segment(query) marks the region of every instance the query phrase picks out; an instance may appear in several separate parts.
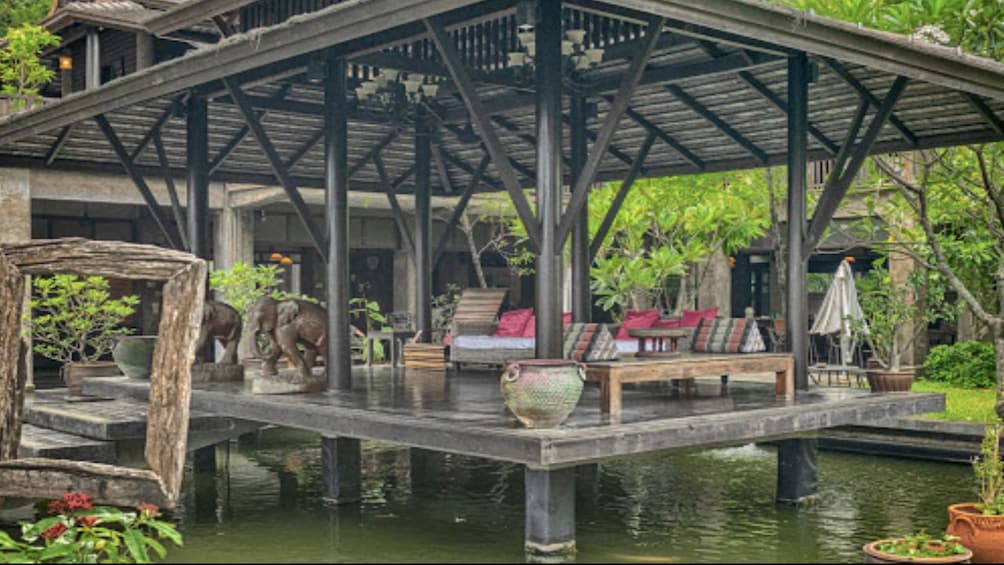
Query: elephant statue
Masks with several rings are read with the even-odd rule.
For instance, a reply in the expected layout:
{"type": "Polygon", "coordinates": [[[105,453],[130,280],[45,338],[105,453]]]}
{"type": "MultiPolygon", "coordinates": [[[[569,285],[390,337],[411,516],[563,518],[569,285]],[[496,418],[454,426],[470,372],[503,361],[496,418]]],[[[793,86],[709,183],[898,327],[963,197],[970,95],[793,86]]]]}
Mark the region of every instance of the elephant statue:
{"type": "Polygon", "coordinates": [[[256,336],[261,333],[268,335],[269,351],[263,356],[262,373],[268,375],[277,375],[276,361],[284,353],[305,379],[310,378],[318,353],[326,363],[326,343],[327,313],[324,308],[307,300],[293,299],[280,301],[267,296],[259,299],[253,306],[250,313],[249,330],[256,336]],[[304,345],[304,353],[302,357],[297,348],[297,344],[304,345]]]}
{"type": "Polygon", "coordinates": [[[196,352],[202,351],[211,337],[220,340],[225,348],[222,359],[222,363],[229,364],[237,364],[237,348],[240,341],[242,330],[242,320],[238,311],[230,305],[220,302],[207,300],[204,304],[200,336],[197,343],[196,352]]]}

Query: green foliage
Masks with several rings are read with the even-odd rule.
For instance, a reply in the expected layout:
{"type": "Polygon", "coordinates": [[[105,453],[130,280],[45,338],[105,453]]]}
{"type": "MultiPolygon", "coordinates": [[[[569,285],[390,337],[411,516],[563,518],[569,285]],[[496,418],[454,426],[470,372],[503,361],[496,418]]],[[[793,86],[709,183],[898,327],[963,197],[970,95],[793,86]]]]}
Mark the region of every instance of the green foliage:
{"type": "Polygon", "coordinates": [[[968,550],[958,542],[959,537],[947,535],[940,539],[933,538],[924,531],[914,534],[892,539],[876,546],[877,550],[887,554],[913,558],[929,558],[948,557],[965,554],[968,550]]]}
{"type": "Polygon", "coordinates": [[[452,283],[447,285],[446,292],[435,296],[431,302],[432,308],[432,318],[433,334],[431,340],[434,343],[441,343],[445,337],[454,316],[461,294],[461,288],[457,285],[452,283]]]}
{"type": "Polygon", "coordinates": [[[932,392],[945,394],[946,411],[938,413],[927,413],[921,417],[928,419],[982,423],[993,421],[997,418],[995,411],[996,393],[995,389],[965,389],[927,380],[915,380],[911,389],[916,392],[932,392]]]}
{"type": "Polygon", "coordinates": [[[1001,436],[1004,429],[1004,424],[999,419],[986,425],[983,439],[981,445],[981,454],[973,463],[975,473],[980,485],[980,507],[984,515],[1004,515],[1004,464],[1001,460],[1000,447],[1001,436]]]}
{"type": "MultiPolygon", "coordinates": [[[[378,302],[364,297],[354,297],[349,300],[351,318],[362,319],[365,334],[382,328],[387,319],[382,312],[378,302]]],[[[374,341],[373,346],[373,356],[372,363],[381,363],[385,358],[385,354],[382,343],[378,341],[374,341]]],[[[364,357],[369,355],[368,349],[364,349],[364,357]]]]}
{"type": "Polygon", "coordinates": [[[29,303],[32,311],[32,318],[25,321],[29,324],[35,352],[61,363],[96,361],[113,349],[116,337],[131,334],[133,329],[118,326],[128,317],[133,314],[139,301],[138,296],[130,295],[114,300],[110,297],[108,280],[99,276],[82,277],[62,274],[33,278],[33,295],[29,303]]]}
{"type": "Polygon", "coordinates": [[[862,331],[867,323],[867,332],[864,337],[868,342],[874,356],[884,369],[899,370],[902,354],[906,344],[902,343],[901,331],[904,326],[919,319],[921,314],[917,298],[919,289],[916,279],[910,279],[905,284],[894,281],[888,270],[878,261],[873,267],[858,283],[859,298],[865,321],[854,320],[852,324],[855,330],[862,331]]]}
{"type": "Polygon", "coordinates": [[[0,36],[4,36],[9,28],[21,26],[26,23],[37,23],[45,17],[51,7],[51,0],[4,0],[0,5],[0,36]]]}
{"type": "Polygon", "coordinates": [[[251,266],[239,261],[230,269],[214,270],[210,275],[210,288],[221,291],[222,301],[237,309],[246,321],[254,303],[263,296],[271,296],[279,300],[287,298],[288,294],[277,289],[283,282],[281,277],[282,269],[277,265],[268,264],[251,266]]]}
{"type": "Polygon", "coordinates": [[[67,493],[60,500],[49,503],[50,516],[33,523],[21,523],[21,540],[17,541],[0,529],[0,563],[150,563],[152,554],[161,559],[166,557],[165,541],[178,546],[182,546],[182,538],[173,524],[157,519],[160,514],[156,506],[145,504],[130,512],[111,507],[92,507],[89,495],[67,493]]]}
{"type": "Polygon", "coordinates": [[[17,107],[23,107],[39,96],[39,87],[51,81],[54,77],[54,72],[42,63],[39,57],[46,48],[59,46],[59,38],[40,27],[26,23],[8,29],[5,36],[6,44],[0,53],[0,92],[14,98],[17,107]]]}
{"type": "Polygon", "coordinates": [[[966,341],[949,345],[940,345],[931,349],[924,363],[924,380],[942,382],[964,388],[990,388],[996,385],[995,366],[995,353],[993,344],[979,341],[966,341]]]}

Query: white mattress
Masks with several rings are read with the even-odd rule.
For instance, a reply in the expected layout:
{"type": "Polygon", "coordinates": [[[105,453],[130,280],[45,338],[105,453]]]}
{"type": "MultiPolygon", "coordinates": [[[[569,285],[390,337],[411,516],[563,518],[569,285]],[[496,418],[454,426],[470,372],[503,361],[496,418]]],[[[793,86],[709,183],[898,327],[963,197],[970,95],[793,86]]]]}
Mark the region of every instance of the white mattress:
{"type": "MultiPolygon", "coordinates": [[[[502,337],[487,335],[463,335],[452,338],[451,346],[464,349],[503,349],[508,350],[533,349],[535,344],[535,338],[519,337],[502,337]]],[[[623,354],[636,353],[638,345],[636,339],[616,340],[617,351],[623,354]]]]}

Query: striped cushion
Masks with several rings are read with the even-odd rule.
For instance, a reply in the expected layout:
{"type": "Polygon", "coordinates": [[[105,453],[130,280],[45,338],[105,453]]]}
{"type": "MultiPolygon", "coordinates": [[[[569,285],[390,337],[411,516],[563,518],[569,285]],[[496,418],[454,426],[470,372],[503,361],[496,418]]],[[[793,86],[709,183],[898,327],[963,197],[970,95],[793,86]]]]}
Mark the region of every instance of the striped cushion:
{"type": "Polygon", "coordinates": [[[766,347],[755,321],[747,318],[736,318],[732,319],[715,319],[711,320],[703,319],[695,329],[692,341],[692,348],[694,352],[712,353],[749,353],[766,351],[766,347]]]}
{"type": "Polygon", "coordinates": [[[565,358],[583,362],[616,360],[618,356],[617,345],[606,324],[586,323],[573,323],[566,327],[564,335],[564,345],[563,349],[565,358]]]}

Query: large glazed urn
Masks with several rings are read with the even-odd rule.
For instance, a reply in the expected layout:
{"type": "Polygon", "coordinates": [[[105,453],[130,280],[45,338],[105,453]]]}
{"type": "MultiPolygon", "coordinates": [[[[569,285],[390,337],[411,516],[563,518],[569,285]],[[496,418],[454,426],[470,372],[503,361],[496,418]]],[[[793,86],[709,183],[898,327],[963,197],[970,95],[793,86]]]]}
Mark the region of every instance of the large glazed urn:
{"type": "Polygon", "coordinates": [[[585,365],[575,361],[562,359],[532,359],[512,362],[506,368],[501,378],[501,389],[506,406],[528,428],[550,428],[559,426],[571,413],[577,404],[581,395],[585,378],[585,365]]]}
{"type": "Polygon", "coordinates": [[[123,336],[118,339],[116,344],[112,351],[112,356],[122,373],[131,378],[142,379],[149,379],[152,369],[153,354],[156,343],[157,336],[123,336]]]}

